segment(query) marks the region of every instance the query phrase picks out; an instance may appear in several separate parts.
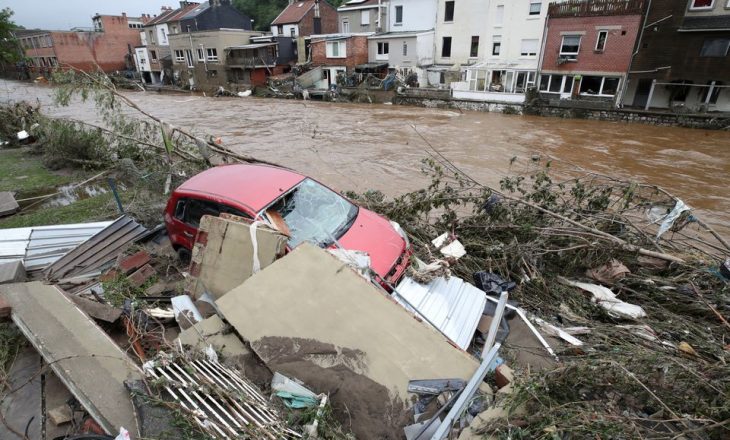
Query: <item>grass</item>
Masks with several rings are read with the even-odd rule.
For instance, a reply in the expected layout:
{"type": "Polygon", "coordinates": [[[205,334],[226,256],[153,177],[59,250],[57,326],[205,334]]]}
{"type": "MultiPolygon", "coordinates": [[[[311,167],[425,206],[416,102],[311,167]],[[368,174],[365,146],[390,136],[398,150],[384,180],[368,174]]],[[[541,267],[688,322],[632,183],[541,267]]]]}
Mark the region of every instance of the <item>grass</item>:
{"type": "Polygon", "coordinates": [[[41,156],[32,154],[28,147],[15,149],[0,149],[0,191],[7,191],[16,192],[21,194],[34,192],[46,188],[50,188],[70,183],[76,179],[73,175],[66,175],[50,171],[43,165],[41,156]]]}
{"type": "MultiPolygon", "coordinates": [[[[102,195],[91,198],[80,200],[66,206],[54,208],[41,209],[25,213],[20,213],[0,220],[0,229],[59,224],[84,223],[113,219],[120,216],[111,192],[102,195]]],[[[125,200],[124,194],[121,194],[123,203],[125,200]]]]}

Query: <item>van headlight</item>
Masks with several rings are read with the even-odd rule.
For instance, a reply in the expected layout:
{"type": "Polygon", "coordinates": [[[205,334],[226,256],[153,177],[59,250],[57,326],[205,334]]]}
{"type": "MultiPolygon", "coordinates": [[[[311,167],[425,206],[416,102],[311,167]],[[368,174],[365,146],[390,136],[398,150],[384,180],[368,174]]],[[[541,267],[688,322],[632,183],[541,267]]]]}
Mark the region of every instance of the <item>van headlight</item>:
{"type": "Polygon", "coordinates": [[[396,222],[394,221],[390,221],[390,223],[394,230],[402,237],[406,244],[406,249],[410,248],[410,243],[407,235],[400,225],[396,222]]]}

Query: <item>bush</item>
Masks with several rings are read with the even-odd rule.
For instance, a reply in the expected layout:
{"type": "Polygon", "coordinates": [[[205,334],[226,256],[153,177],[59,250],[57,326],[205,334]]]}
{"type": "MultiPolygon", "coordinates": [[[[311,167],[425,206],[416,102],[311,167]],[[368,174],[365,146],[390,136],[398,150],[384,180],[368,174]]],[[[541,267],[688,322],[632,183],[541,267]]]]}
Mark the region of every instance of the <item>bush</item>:
{"type": "Polygon", "coordinates": [[[113,159],[108,141],[100,130],[86,128],[77,123],[59,120],[47,120],[38,128],[38,141],[37,145],[43,155],[44,164],[51,169],[71,168],[98,169],[108,166],[109,162],[113,159]]]}

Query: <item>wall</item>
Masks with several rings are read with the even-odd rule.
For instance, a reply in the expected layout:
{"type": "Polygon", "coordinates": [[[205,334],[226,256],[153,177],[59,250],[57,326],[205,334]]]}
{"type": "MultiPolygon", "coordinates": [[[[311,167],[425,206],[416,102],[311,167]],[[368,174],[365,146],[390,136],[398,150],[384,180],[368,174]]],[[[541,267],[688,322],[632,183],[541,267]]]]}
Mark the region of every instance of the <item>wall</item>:
{"type": "Polygon", "coordinates": [[[278,26],[271,26],[271,31],[274,36],[278,36],[291,37],[293,31],[294,36],[300,36],[299,25],[297,24],[287,24],[282,26],[282,32],[283,33],[279,34],[278,26]]]}
{"type": "Polygon", "coordinates": [[[559,18],[548,18],[548,27],[541,70],[545,72],[563,73],[574,72],[596,72],[625,74],[628,70],[642,18],[638,15],[579,17],[559,18]],[[583,32],[576,61],[569,61],[561,64],[557,62],[561,47],[563,34],[577,34],[583,32]],[[598,32],[601,28],[608,29],[609,33],[604,52],[596,54],[595,49],[598,32]]]}
{"type": "Polygon", "coordinates": [[[453,21],[445,22],[445,8],[446,0],[439,0],[438,4],[435,31],[436,46],[435,53],[436,64],[465,64],[476,61],[477,57],[470,58],[471,36],[479,36],[480,46],[478,55],[483,59],[486,54],[484,48],[487,42],[486,24],[488,16],[489,2],[481,0],[454,0],[454,16],[453,21]],[[447,58],[442,56],[443,37],[451,37],[451,56],[447,58]]]}
{"type": "Polygon", "coordinates": [[[434,29],[435,25],[437,10],[437,0],[390,0],[388,7],[388,18],[389,30],[392,32],[417,31],[429,30],[434,29]],[[395,10],[396,6],[403,6],[403,20],[401,24],[395,24],[396,17],[395,10]]]}
{"type": "MultiPolygon", "coordinates": [[[[345,32],[342,24],[345,20],[349,22],[349,32],[353,33],[372,32],[377,32],[378,7],[373,8],[349,10],[338,10],[338,32],[345,32]],[[365,10],[369,17],[369,24],[363,26],[362,23],[361,13],[365,10]]],[[[382,18],[382,24],[387,29],[387,19],[384,14],[382,18]]],[[[385,30],[380,30],[383,32],[388,32],[385,30]]]]}
{"type": "Polygon", "coordinates": [[[346,58],[326,58],[326,40],[312,41],[311,45],[312,55],[312,65],[346,66],[350,70],[360,64],[364,64],[368,62],[368,41],[366,36],[352,36],[345,39],[346,43],[346,58]]]}
{"type": "MultiPolygon", "coordinates": [[[[320,1],[321,31],[317,34],[323,34],[338,33],[338,18],[336,9],[325,1],[320,1]]],[[[302,19],[298,23],[296,36],[309,36],[315,34],[314,23],[314,8],[311,8],[302,19]]],[[[283,35],[290,36],[289,30],[291,27],[286,24],[285,23],[283,35]]],[[[272,24],[272,32],[276,32],[276,26],[272,24]]]]}
{"type": "Polygon", "coordinates": [[[454,99],[465,100],[486,101],[500,103],[523,104],[525,101],[525,94],[507,93],[482,92],[452,89],[452,95],[454,99]]]}
{"type": "Polygon", "coordinates": [[[386,38],[372,37],[368,41],[369,62],[388,62],[390,66],[399,68],[406,67],[414,67],[419,65],[417,45],[417,36],[414,35],[410,36],[398,37],[396,33],[391,37],[386,38]],[[389,45],[389,53],[385,60],[378,58],[377,53],[378,43],[385,43],[386,41],[389,45]],[[408,47],[407,57],[403,55],[403,43],[407,43],[408,47]]]}
{"type": "Polygon", "coordinates": [[[487,25],[488,33],[483,44],[480,40],[480,59],[486,61],[486,67],[497,69],[528,70],[536,70],[539,66],[539,57],[542,44],[549,0],[542,0],[540,15],[529,15],[530,0],[515,0],[507,2],[500,0],[489,0],[490,11],[487,25]],[[538,51],[536,56],[521,56],[523,39],[538,40],[538,51]],[[494,35],[501,35],[501,48],[500,55],[496,56],[492,55],[492,44],[494,35]],[[496,8],[500,3],[504,5],[504,17],[501,25],[497,23],[496,8]]]}
{"type": "Polygon", "coordinates": [[[220,0],[219,4],[212,4],[197,15],[191,18],[180,21],[180,26],[181,32],[187,32],[188,25],[192,31],[198,31],[222,29],[235,29],[252,30],[251,18],[243,14],[230,4],[229,0],[220,0]]]}

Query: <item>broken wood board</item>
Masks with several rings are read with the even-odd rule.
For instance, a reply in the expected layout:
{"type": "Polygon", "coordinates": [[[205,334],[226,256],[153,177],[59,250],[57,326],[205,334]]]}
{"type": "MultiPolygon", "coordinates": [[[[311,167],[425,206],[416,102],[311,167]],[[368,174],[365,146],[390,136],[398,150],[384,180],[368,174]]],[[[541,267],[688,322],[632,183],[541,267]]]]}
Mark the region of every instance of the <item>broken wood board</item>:
{"type": "Polygon", "coordinates": [[[258,223],[255,232],[255,244],[252,239],[251,222],[241,217],[222,214],[221,217],[204,216],[201,221],[197,238],[192,253],[190,271],[191,277],[186,292],[192,297],[198,299],[206,290],[216,299],[242,283],[254,273],[254,243],[260,268],[265,268],[286,252],[287,237],[263,224],[258,223]]]}
{"type": "Polygon", "coordinates": [[[358,439],[401,438],[403,426],[412,423],[412,416],[407,409],[409,396],[407,389],[409,380],[429,378],[458,378],[469,380],[479,365],[472,357],[449,343],[445,337],[419,320],[335,257],[309,243],[304,243],[289,254],[246,281],[216,301],[223,314],[271,370],[300,379],[316,393],[330,393],[335,416],[350,425],[358,439]]]}
{"type": "Polygon", "coordinates": [[[20,206],[15,199],[13,193],[9,192],[0,192],[0,217],[6,216],[14,214],[20,210],[20,206]]]}
{"type": "Polygon", "coordinates": [[[41,355],[61,381],[107,433],[116,435],[120,426],[126,428],[135,439],[139,434],[131,399],[124,386],[124,380],[142,380],[144,374],[107,334],[55,287],[37,282],[0,286],[0,293],[12,307],[12,320],[41,355]]]}

